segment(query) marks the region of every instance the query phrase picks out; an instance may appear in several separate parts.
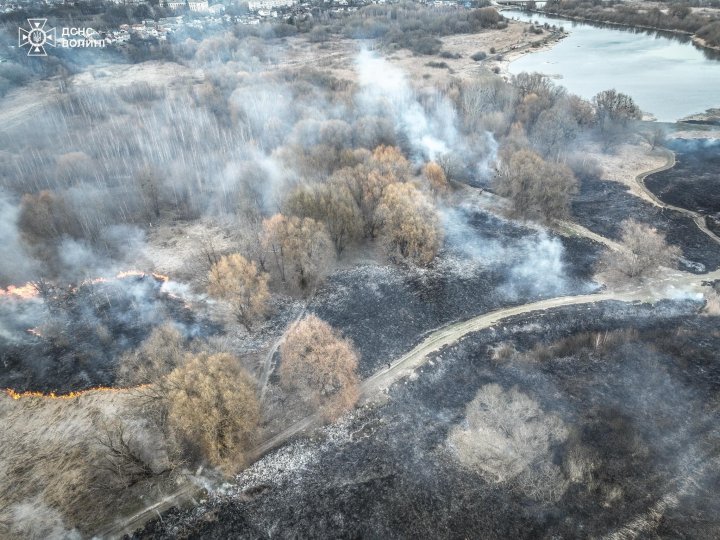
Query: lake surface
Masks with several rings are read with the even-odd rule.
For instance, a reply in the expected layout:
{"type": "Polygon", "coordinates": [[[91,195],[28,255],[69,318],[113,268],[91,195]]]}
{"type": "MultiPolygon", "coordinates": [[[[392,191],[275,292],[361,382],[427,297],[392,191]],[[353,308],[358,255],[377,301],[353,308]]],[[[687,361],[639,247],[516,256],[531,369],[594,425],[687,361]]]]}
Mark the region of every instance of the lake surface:
{"type": "Polygon", "coordinates": [[[528,54],[511,63],[509,69],[512,74],[534,71],[557,77],[556,81],[571,92],[588,99],[602,90],[612,88],[632,96],[643,111],[653,115],[660,121],[672,122],[688,115],[703,112],[709,108],[720,107],[720,61],[710,57],[718,55],[697,48],[684,36],[674,37],[630,29],[620,29],[570,21],[565,19],[512,10],[502,12],[506,17],[564,27],[570,34],[550,49],[528,54]]]}

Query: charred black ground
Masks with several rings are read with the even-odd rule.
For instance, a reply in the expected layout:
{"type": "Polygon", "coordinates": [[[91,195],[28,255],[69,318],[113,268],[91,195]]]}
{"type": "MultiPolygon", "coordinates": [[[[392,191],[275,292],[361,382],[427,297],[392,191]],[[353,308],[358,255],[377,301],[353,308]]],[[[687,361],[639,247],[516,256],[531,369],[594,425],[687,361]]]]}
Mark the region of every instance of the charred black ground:
{"type": "Polygon", "coordinates": [[[304,440],[278,451],[238,477],[238,483],[191,512],[174,511],[137,533],[134,538],[228,538],[295,537],[300,530],[304,537],[371,538],[449,537],[518,538],[591,537],[612,533],[668,496],[678,495],[678,502],[665,516],[659,528],[670,536],[681,529],[688,538],[711,538],[717,530],[717,501],[712,498],[718,486],[717,443],[717,410],[720,387],[720,373],[715,352],[720,346],[718,319],[694,315],[698,304],[663,302],[654,306],[611,303],[572,307],[515,318],[499,327],[477,333],[436,355],[416,378],[392,387],[389,404],[359,411],[337,434],[332,429],[318,440],[304,440]],[[556,461],[561,464],[567,453],[582,448],[596,464],[590,483],[573,484],[557,503],[541,503],[503,485],[490,483],[458,466],[445,445],[449,429],[463,418],[464,408],[481,386],[495,382],[508,389],[516,386],[573,427],[569,441],[556,449],[556,461]],[[492,362],[492,347],[512,341],[524,359],[545,345],[586,332],[608,332],[636,330],[631,338],[604,348],[564,343],[565,353],[547,360],[492,362]]]}
{"type": "Polygon", "coordinates": [[[505,306],[522,304],[547,297],[587,293],[598,287],[592,283],[593,266],[600,252],[599,246],[586,239],[546,236],[478,210],[466,209],[462,214],[463,229],[450,234],[443,252],[432,269],[401,269],[384,266],[361,266],[335,273],[318,291],[309,308],[353,340],[361,355],[360,374],[366,377],[412,347],[428,332],[451,322],[466,319],[505,306]],[[561,257],[560,275],[540,276],[545,264],[555,264],[557,255],[561,257]]]}
{"type": "Polygon", "coordinates": [[[4,331],[0,336],[0,357],[2,364],[0,371],[0,388],[10,388],[16,391],[57,392],[63,393],[114,384],[116,362],[123,352],[138,346],[155,327],[166,322],[173,322],[189,337],[212,334],[218,329],[185,306],[183,300],[165,292],[162,288],[164,281],[149,275],[142,275],[82,284],[76,287],[43,286],[38,295],[31,299],[0,298],[0,315],[4,331]]]}
{"type": "Polygon", "coordinates": [[[645,181],[647,187],[666,203],[679,207],[699,212],[707,216],[709,227],[720,233],[720,174],[720,141],[699,139],[674,139],[668,145],[676,154],[676,165],[670,169],[648,176],[645,181]]]}
{"type": "Polygon", "coordinates": [[[623,220],[631,218],[651,225],[666,234],[668,242],[682,247],[684,260],[681,260],[681,269],[695,273],[702,273],[720,268],[720,250],[715,242],[700,230],[691,218],[676,211],[660,208],[631,194],[625,186],[617,182],[594,180],[581,183],[580,191],[571,205],[574,219],[594,232],[609,238],[618,239],[623,220]]]}

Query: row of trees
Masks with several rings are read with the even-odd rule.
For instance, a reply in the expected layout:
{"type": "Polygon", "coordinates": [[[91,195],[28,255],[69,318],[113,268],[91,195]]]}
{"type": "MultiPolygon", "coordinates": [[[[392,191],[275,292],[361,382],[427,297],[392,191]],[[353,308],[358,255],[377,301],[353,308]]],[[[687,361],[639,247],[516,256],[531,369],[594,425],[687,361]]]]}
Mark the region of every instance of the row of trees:
{"type": "Polygon", "coordinates": [[[696,33],[705,39],[709,45],[716,46],[720,45],[720,21],[717,16],[703,12],[694,12],[687,3],[671,3],[665,11],[657,7],[645,9],[618,2],[617,4],[600,2],[590,3],[577,0],[553,0],[545,5],[544,10],[550,13],[593,20],[601,22],[610,22],[633,26],[664,30],[696,33]]]}

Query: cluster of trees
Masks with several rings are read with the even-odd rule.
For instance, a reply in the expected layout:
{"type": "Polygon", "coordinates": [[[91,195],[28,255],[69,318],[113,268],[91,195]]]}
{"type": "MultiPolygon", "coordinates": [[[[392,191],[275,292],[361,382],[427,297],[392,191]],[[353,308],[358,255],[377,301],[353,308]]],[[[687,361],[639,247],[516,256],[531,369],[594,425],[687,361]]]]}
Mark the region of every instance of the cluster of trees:
{"type": "Polygon", "coordinates": [[[554,14],[603,22],[608,22],[660,30],[679,31],[694,33],[703,38],[709,45],[716,46],[720,45],[720,20],[705,13],[693,12],[689,4],[676,2],[671,3],[665,12],[657,7],[644,9],[622,3],[604,2],[597,0],[590,2],[575,0],[553,0],[546,3],[544,10],[554,14]]]}
{"type": "Polygon", "coordinates": [[[338,26],[330,31],[338,32],[347,37],[358,39],[376,38],[389,46],[399,48],[407,48],[418,54],[438,54],[442,44],[438,37],[449,35],[478,32],[485,28],[506,28],[506,22],[500,13],[493,7],[481,7],[467,11],[454,9],[442,10],[427,8],[418,4],[405,3],[391,6],[375,5],[367,6],[338,22],[338,26]]]}
{"type": "MultiPolygon", "coordinates": [[[[255,447],[263,435],[260,426],[263,419],[263,410],[256,381],[239,358],[226,352],[211,352],[204,343],[188,342],[176,328],[168,324],[155,329],[139,348],[121,356],[116,372],[117,383],[132,388],[140,415],[164,434],[163,461],[168,466],[160,470],[150,465],[158,456],[140,456],[137,452],[121,453],[123,445],[129,451],[133,445],[123,434],[121,424],[107,430],[105,440],[109,458],[115,466],[117,478],[127,479],[154,475],[184,463],[207,463],[229,474],[247,464],[255,447]]],[[[309,315],[288,328],[281,347],[280,384],[289,396],[303,403],[309,413],[318,412],[324,419],[332,421],[354,407],[359,395],[358,356],[352,343],[315,315],[309,315]]]]}
{"type": "Polygon", "coordinates": [[[567,218],[571,197],[577,192],[578,180],[597,178],[603,173],[597,162],[579,154],[578,140],[598,140],[606,151],[628,138],[634,126],[633,121],[640,118],[640,111],[631,97],[611,89],[599,93],[590,102],[569,93],[540,73],[520,73],[509,82],[488,74],[475,81],[461,83],[450,89],[449,94],[454,101],[463,121],[462,127],[469,138],[482,129],[492,131],[500,143],[493,186],[497,193],[510,199],[513,216],[545,222],[567,218]]]}
{"type": "Polygon", "coordinates": [[[426,266],[434,259],[441,245],[442,231],[437,213],[431,198],[423,190],[441,195],[449,189],[443,169],[437,163],[428,163],[423,170],[423,180],[419,187],[412,183],[411,166],[398,148],[383,145],[378,147],[360,163],[352,167],[344,167],[334,172],[327,181],[301,185],[288,195],[284,204],[285,212],[300,219],[323,223],[337,254],[342,253],[349,243],[380,237],[392,260],[426,266]]]}

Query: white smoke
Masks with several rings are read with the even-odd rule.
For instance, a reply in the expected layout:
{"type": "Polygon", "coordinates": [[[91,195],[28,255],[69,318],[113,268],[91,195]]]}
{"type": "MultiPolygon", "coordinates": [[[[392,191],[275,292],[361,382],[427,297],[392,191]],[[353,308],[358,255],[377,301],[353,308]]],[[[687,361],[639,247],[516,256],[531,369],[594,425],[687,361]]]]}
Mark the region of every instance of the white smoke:
{"type": "Polygon", "coordinates": [[[395,122],[397,131],[405,135],[414,151],[426,159],[434,160],[447,153],[458,144],[460,139],[456,128],[457,120],[455,111],[451,103],[437,93],[429,97],[427,110],[422,105],[403,72],[392,65],[384,59],[369,51],[364,50],[359,53],[356,63],[361,89],[358,98],[360,105],[368,110],[370,114],[381,116],[389,113],[395,122]]]}

